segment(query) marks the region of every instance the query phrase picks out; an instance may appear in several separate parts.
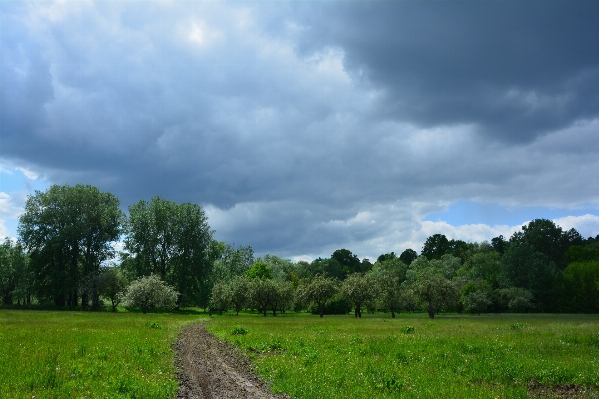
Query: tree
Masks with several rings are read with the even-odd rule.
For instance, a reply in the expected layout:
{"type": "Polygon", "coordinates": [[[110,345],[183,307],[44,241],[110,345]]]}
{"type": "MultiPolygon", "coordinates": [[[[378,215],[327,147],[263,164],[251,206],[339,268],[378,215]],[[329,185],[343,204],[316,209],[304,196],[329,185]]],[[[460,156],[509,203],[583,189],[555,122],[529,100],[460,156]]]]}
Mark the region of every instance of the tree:
{"type": "Polygon", "coordinates": [[[249,278],[244,275],[239,275],[233,277],[229,284],[230,288],[230,297],[231,303],[236,311],[236,315],[247,306],[250,300],[250,282],[249,278]]]}
{"type": "Polygon", "coordinates": [[[339,283],[337,279],[326,276],[322,274],[318,274],[310,281],[299,287],[299,297],[306,303],[315,302],[319,310],[319,315],[322,319],[324,313],[324,309],[327,304],[339,290],[339,283]]]}
{"type": "Polygon", "coordinates": [[[362,307],[368,303],[374,301],[377,295],[376,286],[371,277],[357,273],[352,273],[341,283],[340,291],[345,298],[351,303],[355,310],[355,317],[361,318],[362,314],[362,307]]]}
{"type": "Polygon", "coordinates": [[[249,270],[254,262],[254,253],[251,246],[239,247],[236,248],[226,242],[213,241],[211,252],[214,259],[212,267],[211,277],[214,282],[221,281],[229,281],[235,276],[242,275],[249,270]]]}
{"type": "Polygon", "coordinates": [[[564,270],[567,264],[563,254],[573,245],[583,245],[583,240],[579,233],[573,229],[565,232],[551,220],[545,219],[535,219],[528,224],[522,227],[522,232],[516,233],[510,238],[510,246],[517,245],[527,245],[531,247],[534,252],[541,253],[559,269],[564,270]]]}
{"type": "MultiPolygon", "coordinates": [[[[556,301],[561,297],[558,293],[558,284],[561,277],[560,272],[554,263],[544,254],[534,250],[533,246],[519,237],[514,241],[510,240],[510,243],[501,259],[502,269],[500,279],[501,286],[505,288],[514,287],[522,288],[531,292],[537,300],[540,310],[544,311],[556,309],[556,301]]],[[[518,235],[522,233],[515,233],[518,235]]]]}
{"type": "Polygon", "coordinates": [[[412,287],[414,291],[427,305],[428,316],[433,319],[440,310],[449,308],[456,302],[458,295],[456,288],[448,279],[444,277],[441,270],[431,267],[427,267],[419,272],[416,280],[412,287]]]}
{"type": "Polygon", "coordinates": [[[486,311],[492,303],[491,297],[492,289],[489,283],[482,279],[477,279],[464,285],[461,290],[462,295],[460,300],[466,310],[470,312],[480,314],[486,311]]]}
{"type": "Polygon", "coordinates": [[[378,288],[377,290],[379,294],[379,302],[381,309],[390,311],[392,318],[395,318],[395,312],[399,313],[402,305],[402,300],[400,288],[400,278],[392,272],[388,271],[377,276],[376,283],[378,288]]]}
{"type": "Polygon", "coordinates": [[[577,245],[573,245],[565,252],[564,257],[567,263],[570,264],[576,262],[599,261],[599,249],[590,247],[586,247],[577,245]]]}
{"type": "Polygon", "coordinates": [[[205,305],[211,286],[209,280],[213,260],[212,247],[212,234],[205,213],[199,205],[189,203],[177,204],[159,197],[154,197],[149,202],[142,200],[128,208],[130,216],[126,226],[125,248],[133,257],[124,266],[129,268],[128,272],[136,277],[157,274],[163,280],[173,286],[180,294],[176,305],[205,305]]]}
{"type": "Polygon", "coordinates": [[[212,290],[210,302],[210,309],[218,311],[220,315],[229,308],[231,301],[231,295],[230,286],[222,281],[217,283],[213,286],[212,290]]]}
{"type": "Polygon", "coordinates": [[[494,290],[499,287],[501,268],[501,258],[499,253],[494,250],[487,251],[483,249],[482,251],[471,254],[464,263],[460,270],[458,270],[457,275],[462,276],[469,280],[483,279],[489,283],[494,290]]]}
{"type": "MultiPolygon", "coordinates": [[[[25,212],[21,215],[18,230],[20,238],[30,255],[32,269],[36,276],[34,287],[38,298],[53,300],[56,306],[74,306],[78,304],[79,289],[84,277],[90,274],[97,273],[102,263],[113,255],[113,244],[120,236],[124,215],[119,208],[119,200],[111,193],[102,192],[95,187],[87,185],[65,186],[54,185],[45,192],[36,191],[34,195],[28,196],[25,207],[25,212]]],[[[82,304],[86,306],[89,298],[82,296],[82,304]]],[[[99,301],[96,296],[93,301],[99,301]]]]}
{"type": "Polygon", "coordinates": [[[439,234],[435,234],[427,238],[424,245],[422,250],[421,255],[425,256],[428,260],[436,259],[440,259],[442,255],[446,254],[450,249],[450,244],[448,240],[445,235],[439,234]]]}
{"type": "Polygon", "coordinates": [[[258,259],[258,261],[262,261],[268,265],[273,278],[278,281],[290,281],[292,273],[294,273],[295,269],[295,265],[292,261],[288,259],[284,259],[274,255],[266,254],[263,259],[258,259]]]}
{"type": "Polygon", "coordinates": [[[418,256],[417,252],[410,248],[409,248],[405,250],[400,254],[399,259],[407,265],[410,265],[418,256]]]}
{"type": "Polygon", "coordinates": [[[498,252],[501,256],[504,253],[508,243],[503,236],[504,235],[499,235],[501,236],[496,237],[491,240],[491,246],[492,244],[494,250],[498,252]]]}
{"type": "Polygon", "coordinates": [[[584,261],[571,263],[564,271],[564,277],[566,288],[566,295],[568,306],[568,310],[573,312],[594,313],[599,312],[599,291],[596,286],[596,281],[599,281],[599,261],[584,261]]]}
{"type": "Polygon", "coordinates": [[[482,290],[478,290],[468,294],[464,297],[463,302],[465,309],[473,313],[479,314],[486,312],[487,308],[493,303],[488,292],[482,290]]]}
{"type": "Polygon", "coordinates": [[[268,264],[262,261],[256,261],[251,267],[245,274],[251,279],[259,278],[262,279],[272,279],[272,273],[268,264]]]}
{"type": "Polygon", "coordinates": [[[534,306],[533,302],[534,298],[533,294],[528,290],[523,288],[517,287],[511,287],[509,288],[498,289],[497,293],[499,297],[499,301],[504,308],[506,307],[513,311],[527,311],[533,308],[534,306]]]}
{"type": "Polygon", "coordinates": [[[175,307],[179,294],[175,289],[161,280],[158,275],[153,274],[149,276],[143,276],[132,282],[126,291],[125,298],[130,305],[140,307],[145,315],[150,307],[163,308],[171,309],[175,307]]]}
{"type": "Polygon", "coordinates": [[[99,274],[98,291],[100,295],[110,300],[112,308],[112,312],[116,312],[116,308],[120,303],[125,295],[125,291],[128,285],[128,281],[117,267],[102,267],[99,274]]]}
{"type": "MultiPolygon", "coordinates": [[[[277,288],[275,280],[264,278],[254,278],[250,280],[249,288],[250,286],[250,297],[251,301],[260,313],[261,311],[265,317],[269,308],[273,308],[273,303],[277,302],[277,288]]],[[[273,315],[276,315],[276,311],[273,311],[273,315]]]]}
{"type": "MultiPolygon", "coordinates": [[[[341,267],[342,274],[341,278],[345,278],[349,274],[359,272],[365,272],[369,270],[362,270],[362,263],[358,257],[350,251],[346,249],[338,249],[332,254],[331,259],[337,261],[341,267]]],[[[368,264],[363,265],[368,267],[368,264]]]]}
{"type": "Polygon", "coordinates": [[[0,296],[4,305],[12,305],[15,298],[19,301],[25,297],[30,287],[30,278],[27,266],[27,259],[22,247],[7,237],[4,243],[0,245],[0,296]]]}

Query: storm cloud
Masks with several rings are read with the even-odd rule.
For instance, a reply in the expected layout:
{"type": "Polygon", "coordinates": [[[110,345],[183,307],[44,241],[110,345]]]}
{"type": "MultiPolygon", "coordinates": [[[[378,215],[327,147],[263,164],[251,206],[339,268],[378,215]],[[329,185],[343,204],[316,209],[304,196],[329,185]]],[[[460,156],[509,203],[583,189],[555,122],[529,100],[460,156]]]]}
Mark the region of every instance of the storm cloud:
{"type": "Polygon", "coordinates": [[[599,4],[592,2],[159,2],[0,2],[0,88],[1,158],[5,163],[34,170],[54,184],[92,184],[118,195],[124,206],[157,195],[176,201],[198,202],[206,209],[217,238],[283,256],[326,255],[343,246],[364,257],[409,247],[419,250],[425,237],[440,231],[464,239],[480,240],[514,231],[522,223],[449,225],[425,217],[451,210],[451,204],[461,200],[507,208],[561,209],[560,217],[579,217],[588,234],[598,234],[599,140],[599,4]]]}

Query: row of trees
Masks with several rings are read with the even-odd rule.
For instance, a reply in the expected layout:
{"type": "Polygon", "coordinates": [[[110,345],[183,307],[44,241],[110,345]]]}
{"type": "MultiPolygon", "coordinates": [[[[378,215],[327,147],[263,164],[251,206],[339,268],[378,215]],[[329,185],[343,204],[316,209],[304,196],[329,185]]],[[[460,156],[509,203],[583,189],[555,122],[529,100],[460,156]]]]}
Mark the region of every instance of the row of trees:
{"type": "MultiPolygon", "coordinates": [[[[467,311],[475,313],[506,311],[573,312],[599,313],[599,237],[585,239],[574,229],[564,231],[550,220],[537,219],[524,226],[508,240],[501,236],[494,238],[491,242],[475,243],[447,239],[444,235],[436,234],[427,239],[420,256],[413,249],[408,249],[398,256],[393,252],[380,255],[373,265],[366,259],[361,261],[347,249],[336,250],[329,258],[295,263],[269,255],[255,264],[244,274],[250,278],[275,279],[282,283],[290,283],[295,288],[294,297],[284,300],[295,308],[317,307],[321,314],[328,312],[347,312],[351,306],[358,318],[363,308],[390,311],[392,315],[402,310],[425,309],[431,317],[441,311],[467,311]]],[[[227,293],[235,290],[224,281],[212,297],[218,297],[218,310],[227,308],[227,293]]],[[[248,307],[259,308],[249,297],[248,307]]]]}
{"type": "Polygon", "coordinates": [[[576,230],[564,231],[549,220],[535,219],[507,240],[500,235],[487,243],[468,243],[436,234],[426,240],[420,255],[410,248],[398,255],[392,252],[380,255],[373,265],[368,259],[361,260],[348,249],[339,249],[328,258],[319,258],[311,262],[294,262],[270,254],[255,261],[252,247],[236,247],[214,240],[204,212],[198,205],[187,203],[179,204],[157,197],[130,206],[128,218],[121,210],[118,198],[91,186],[70,186],[53,186],[46,191],[29,196],[19,226],[19,242],[7,240],[0,246],[0,293],[4,304],[40,302],[51,302],[58,306],[78,306],[99,308],[101,296],[114,304],[118,294],[121,299],[129,281],[135,281],[144,276],[154,276],[177,292],[176,306],[211,307],[215,310],[253,308],[260,311],[311,308],[319,313],[346,312],[351,306],[359,318],[364,308],[391,311],[425,309],[432,316],[442,310],[469,311],[473,312],[533,309],[546,312],[599,312],[599,237],[584,240],[576,230]],[[124,244],[121,253],[114,248],[121,238],[124,244]],[[240,291],[247,297],[243,301],[234,293],[240,291]]]}

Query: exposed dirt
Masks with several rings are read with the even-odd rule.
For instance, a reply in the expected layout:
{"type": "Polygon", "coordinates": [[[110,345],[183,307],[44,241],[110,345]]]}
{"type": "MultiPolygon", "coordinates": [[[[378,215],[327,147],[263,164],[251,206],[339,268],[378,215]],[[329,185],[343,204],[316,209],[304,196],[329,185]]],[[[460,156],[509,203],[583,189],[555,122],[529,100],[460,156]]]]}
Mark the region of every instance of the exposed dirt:
{"type": "Polygon", "coordinates": [[[260,380],[252,371],[250,361],[231,345],[218,340],[206,331],[205,322],[190,325],[182,331],[175,344],[180,389],[177,396],[178,399],[235,399],[239,398],[250,399],[287,399],[287,395],[275,395],[270,392],[266,383],[260,380]]]}
{"type": "Polygon", "coordinates": [[[581,398],[599,398],[599,392],[596,388],[575,384],[542,384],[532,377],[527,384],[528,392],[528,396],[532,398],[558,398],[562,399],[581,398]]]}

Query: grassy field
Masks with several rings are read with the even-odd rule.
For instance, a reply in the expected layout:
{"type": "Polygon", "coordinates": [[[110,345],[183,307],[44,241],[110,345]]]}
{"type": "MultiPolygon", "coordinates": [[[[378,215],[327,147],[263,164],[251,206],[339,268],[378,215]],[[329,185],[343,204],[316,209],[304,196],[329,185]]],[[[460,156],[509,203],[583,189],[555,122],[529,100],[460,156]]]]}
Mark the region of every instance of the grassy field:
{"type": "MultiPolygon", "coordinates": [[[[588,386],[599,386],[599,315],[502,315],[470,316],[444,315],[432,321],[422,314],[400,316],[393,321],[388,315],[368,315],[361,319],[345,316],[327,316],[322,319],[308,314],[285,314],[275,318],[252,315],[215,317],[207,326],[210,331],[244,349],[254,360],[259,371],[277,392],[288,392],[298,398],[527,398],[527,381],[533,378],[545,384],[573,383],[588,386]]],[[[0,310],[0,397],[5,398],[172,398],[177,390],[171,346],[181,328],[191,322],[202,320],[198,315],[76,312],[62,311],[0,310]]]]}
{"type": "Polygon", "coordinates": [[[573,383],[588,386],[599,386],[599,317],[595,315],[503,315],[471,316],[445,315],[431,321],[424,315],[402,315],[396,319],[381,315],[355,319],[349,316],[326,316],[322,319],[315,316],[283,315],[279,317],[223,316],[215,319],[207,326],[210,331],[246,350],[254,360],[260,373],[271,382],[276,392],[289,392],[295,397],[304,399],[353,398],[527,398],[527,381],[533,378],[545,384],[573,383]]]}
{"type": "Polygon", "coordinates": [[[179,330],[185,325],[200,318],[195,315],[116,313],[102,313],[58,311],[0,310],[0,398],[42,399],[77,398],[150,398],[162,399],[174,397],[177,390],[177,383],[174,373],[174,355],[170,348],[179,330]]]}

